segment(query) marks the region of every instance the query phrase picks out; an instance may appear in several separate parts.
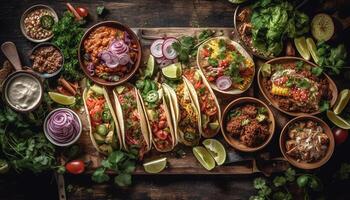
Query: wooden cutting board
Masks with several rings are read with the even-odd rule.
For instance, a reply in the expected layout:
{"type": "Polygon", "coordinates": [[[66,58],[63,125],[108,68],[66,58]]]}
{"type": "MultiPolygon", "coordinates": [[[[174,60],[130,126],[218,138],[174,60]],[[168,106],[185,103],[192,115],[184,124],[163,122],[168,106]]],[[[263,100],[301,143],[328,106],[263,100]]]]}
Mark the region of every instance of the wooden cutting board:
{"type": "MultiPolygon", "coordinates": [[[[192,148],[178,144],[172,152],[164,153],[156,152],[154,148],[145,157],[145,161],[163,157],[167,157],[168,164],[166,169],[158,174],[169,175],[188,174],[193,175],[244,174],[251,174],[262,171],[264,174],[268,175],[276,171],[283,171],[288,167],[288,163],[282,159],[273,159],[273,157],[280,157],[278,144],[278,139],[274,138],[268,147],[260,152],[249,154],[237,152],[224,141],[221,131],[215,138],[219,140],[223,143],[227,150],[230,163],[217,167],[210,171],[205,170],[192,154],[192,148]],[[180,149],[185,152],[185,156],[178,158],[177,153],[175,153],[180,149]]],[[[149,48],[153,40],[159,37],[180,37],[186,35],[197,35],[206,28],[182,28],[145,28],[141,29],[137,28],[133,29],[139,37],[141,42],[143,52],[141,66],[144,67],[150,53],[149,48]]],[[[105,157],[98,153],[92,145],[89,135],[89,126],[86,119],[85,111],[83,109],[78,112],[83,122],[83,132],[78,142],[82,150],[82,154],[81,159],[89,162],[90,164],[86,172],[90,174],[94,170],[99,167],[101,162],[105,157]]],[[[260,93],[255,78],[251,87],[243,94],[236,96],[224,96],[221,94],[216,94],[218,98],[222,111],[229,102],[241,96],[252,96],[266,101],[260,93]]],[[[276,131],[279,132],[283,126],[288,120],[287,116],[278,112],[272,108],[275,115],[276,123],[276,131]]],[[[233,33],[233,28],[208,28],[216,31],[217,36],[224,35],[238,41],[233,33]]],[[[134,174],[139,175],[144,175],[148,174],[143,169],[142,164],[139,163],[134,174]]],[[[196,66],[195,61],[190,65],[196,66]]],[[[275,134],[276,138],[280,134],[275,134]]],[[[65,162],[63,158],[61,162],[65,162]]],[[[256,67],[258,67],[257,62],[256,63],[256,67]]]]}

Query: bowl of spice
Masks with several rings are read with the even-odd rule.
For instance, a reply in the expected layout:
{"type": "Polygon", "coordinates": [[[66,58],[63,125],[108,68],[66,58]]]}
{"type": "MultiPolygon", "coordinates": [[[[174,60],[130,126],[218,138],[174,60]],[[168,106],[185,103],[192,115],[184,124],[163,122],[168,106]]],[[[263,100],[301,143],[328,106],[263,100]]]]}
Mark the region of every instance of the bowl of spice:
{"type": "Polygon", "coordinates": [[[47,41],[53,37],[53,32],[52,30],[54,23],[58,21],[58,17],[56,12],[50,7],[45,5],[39,4],[31,7],[26,10],[23,14],[21,18],[20,24],[21,30],[24,36],[29,40],[37,43],[47,41]]]}
{"type": "Polygon", "coordinates": [[[81,134],[82,130],[82,123],[80,119],[76,113],[72,110],[67,108],[59,108],[50,112],[47,116],[44,122],[44,132],[48,140],[53,144],[57,146],[68,146],[74,144],[79,138],[81,134]]]}
{"type": "Polygon", "coordinates": [[[60,49],[55,45],[51,43],[41,43],[34,47],[32,51],[30,57],[31,62],[32,60],[32,69],[39,75],[43,78],[49,78],[54,76],[58,74],[61,70],[63,66],[64,60],[63,54],[62,53],[60,49]]]}

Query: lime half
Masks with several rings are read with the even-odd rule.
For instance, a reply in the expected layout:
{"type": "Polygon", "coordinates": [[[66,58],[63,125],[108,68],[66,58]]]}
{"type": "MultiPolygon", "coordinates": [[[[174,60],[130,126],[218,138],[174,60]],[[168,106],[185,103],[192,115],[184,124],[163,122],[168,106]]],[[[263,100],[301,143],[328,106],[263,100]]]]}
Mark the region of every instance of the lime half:
{"type": "Polygon", "coordinates": [[[49,97],[55,102],[63,105],[71,105],[75,103],[76,102],[76,98],[73,96],[69,96],[65,95],[55,92],[48,92],[49,97]]]}
{"type": "Polygon", "coordinates": [[[304,36],[297,38],[294,39],[294,41],[295,45],[299,53],[305,60],[309,60],[310,58],[310,53],[308,49],[308,47],[306,43],[306,40],[304,36]]]}
{"type": "Polygon", "coordinates": [[[196,158],[204,168],[208,170],[212,170],[215,166],[215,161],[214,159],[208,151],[207,149],[201,146],[198,146],[193,148],[193,154],[194,154],[196,158]]]}
{"type": "Polygon", "coordinates": [[[181,77],[182,73],[181,63],[179,61],[178,63],[174,63],[167,66],[163,68],[162,67],[162,72],[165,77],[172,80],[177,79],[179,79],[181,77]]]}
{"type": "Polygon", "coordinates": [[[319,58],[317,54],[317,50],[316,45],[313,39],[311,38],[307,38],[306,41],[307,46],[312,58],[313,58],[314,62],[317,63],[318,63],[319,59],[319,58]]]}
{"type": "Polygon", "coordinates": [[[344,129],[350,129],[350,124],[346,120],[341,117],[337,115],[333,112],[329,110],[327,112],[327,116],[330,121],[331,121],[337,126],[344,129]]]}
{"type": "Polygon", "coordinates": [[[164,170],[166,166],[167,162],[167,158],[165,157],[163,158],[161,158],[147,162],[143,164],[144,168],[144,170],[148,173],[158,173],[164,170]]]}
{"type": "Polygon", "coordinates": [[[154,73],[155,61],[154,57],[151,55],[150,54],[147,62],[147,66],[146,67],[144,76],[147,77],[152,77],[153,73],[154,73]]]}
{"type": "Polygon", "coordinates": [[[203,144],[210,154],[214,159],[218,165],[222,165],[225,162],[226,158],[226,151],[224,147],[218,140],[214,139],[207,139],[203,141],[203,144]]]}
{"type": "Polygon", "coordinates": [[[339,94],[339,95],[335,105],[333,109],[334,113],[335,114],[337,115],[341,113],[348,103],[350,98],[350,91],[349,89],[346,89],[342,90],[339,94]]]}
{"type": "Polygon", "coordinates": [[[89,88],[94,92],[98,94],[103,95],[103,88],[97,85],[94,85],[89,88]]]}

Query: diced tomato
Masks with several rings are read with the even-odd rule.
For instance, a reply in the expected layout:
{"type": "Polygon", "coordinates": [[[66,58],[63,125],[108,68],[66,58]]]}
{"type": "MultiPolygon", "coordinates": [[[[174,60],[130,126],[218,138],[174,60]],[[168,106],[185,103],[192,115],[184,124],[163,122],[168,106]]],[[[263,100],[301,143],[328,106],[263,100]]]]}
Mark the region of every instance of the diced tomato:
{"type": "Polygon", "coordinates": [[[158,127],[159,129],[163,129],[167,127],[167,122],[163,120],[164,121],[159,121],[158,127]]]}
{"type": "Polygon", "coordinates": [[[212,76],[211,76],[207,77],[207,78],[209,82],[212,82],[216,79],[212,76]]]}
{"type": "Polygon", "coordinates": [[[201,82],[199,81],[197,82],[196,82],[195,86],[194,84],[195,89],[199,89],[201,86],[201,82]]]}
{"type": "Polygon", "coordinates": [[[219,66],[220,68],[224,68],[228,67],[229,62],[227,60],[223,60],[219,62],[219,66]]]}
{"type": "Polygon", "coordinates": [[[210,51],[208,49],[204,48],[202,51],[202,56],[204,57],[208,57],[210,55],[210,51]]]}
{"type": "Polygon", "coordinates": [[[286,76],[282,76],[284,77],[281,77],[275,80],[274,83],[276,85],[281,85],[287,82],[288,81],[288,77],[286,76]]]}
{"type": "Polygon", "coordinates": [[[155,132],[156,137],[162,140],[165,140],[167,138],[168,134],[167,132],[163,130],[158,130],[160,131],[155,132]]]}

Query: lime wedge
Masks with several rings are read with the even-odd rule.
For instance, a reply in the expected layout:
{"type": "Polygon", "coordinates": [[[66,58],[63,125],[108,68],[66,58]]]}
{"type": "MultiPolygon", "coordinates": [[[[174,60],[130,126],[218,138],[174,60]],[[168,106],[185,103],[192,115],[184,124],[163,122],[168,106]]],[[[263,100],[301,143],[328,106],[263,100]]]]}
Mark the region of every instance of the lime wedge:
{"type": "Polygon", "coordinates": [[[147,62],[147,65],[145,71],[145,75],[143,76],[148,77],[152,77],[153,73],[154,73],[155,61],[154,57],[151,55],[150,54],[147,62]]]}
{"type": "Polygon", "coordinates": [[[201,146],[198,146],[193,148],[193,153],[202,166],[206,169],[210,171],[211,170],[215,167],[215,161],[214,159],[208,151],[207,149],[201,146]]]}
{"type": "Polygon", "coordinates": [[[335,105],[333,109],[334,113],[335,114],[337,115],[341,113],[348,103],[350,99],[350,91],[349,89],[346,89],[342,90],[339,94],[339,95],[335,105]]]}
{"type": "Polygon", "coordinates": [[[48,92],[49,97],[55,102],[63,105],[71,105],[75,103],[76,102],[76,98],[73,96],[69,96],[65,95],[55,92],[48,92]]]}
{"type": "Polygon", "coordinates": [[[261,67],[261,72],[263,77],[267,77],[271,76],[271,64],[268,64],[264,63],[261,67]]]}
{"type": "Polygon", "coordinates": [[[310,58],[310,53],[307,46],[305,37],[303,35],[302,37],[296,38],[294,40],[295,45],[299,53],[305,60],[309,60],[310,58]]]}
{"type": "Polygon", "coordinates": [[[318,63],[319,59],[319,58],[317,54],[317,50],[316,45],[313,39],[311,38],[307,38],[306,41],[307,46],[312,58],[313,58],[314,62],[317,63],[318,63]]]}
{"type": "Polygon", "coordinates": [[[94,85],[89,88],[94,92],[98,94],[103,95],[103,88],[97,85],[94,85]]]}
{"type": "Polygon", "coordinates": [[[214,139],[207,139],[203,141],[203,144],[210,154],[214,159],[218,165],[222,165],[225,162],[226,158],[226,151],[224,147],[218,140],[214,139]]]}
{"type": "Polygon", "coordinates": [[[148,173],[158,173],[165,169],[167,162],[167,158],[165,157],[163,158],[161,158],[147,162],[143,164],[144,168],[144,170],[148,173]]]}
{"type": "Polygon", "coordinates": [[[331,121],[337,126],[344,129],[350,129],[350,124],[346,120],[341,117],[337,115],[333,112],[329,110],[327,112],[327,116],[330,121],[331,121]]]}
{"type": "Polygon", "coordinates": [[[162,72],[165,77],[172,80],[177,79],[179,79],[181,77],[182,73],[181,63],[179,61],[178,63],[174,63],[167,66],[163,68],[162,67],[162,72]]]}
{"type": "Polygon", "coordinates": [[[117,86],[115,89],[118,94],[120,94],[124,91],[125,87],[126,86],[117,86]]]}

